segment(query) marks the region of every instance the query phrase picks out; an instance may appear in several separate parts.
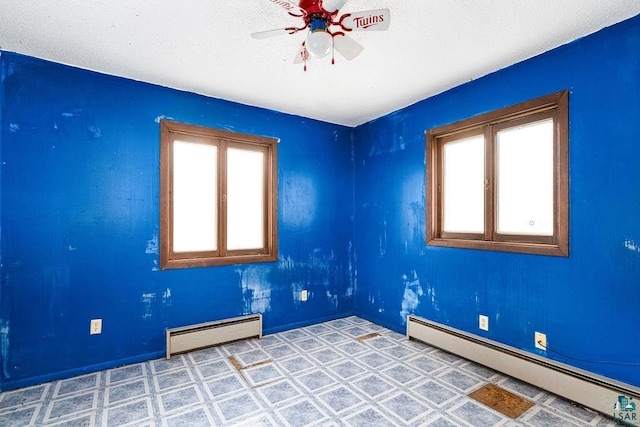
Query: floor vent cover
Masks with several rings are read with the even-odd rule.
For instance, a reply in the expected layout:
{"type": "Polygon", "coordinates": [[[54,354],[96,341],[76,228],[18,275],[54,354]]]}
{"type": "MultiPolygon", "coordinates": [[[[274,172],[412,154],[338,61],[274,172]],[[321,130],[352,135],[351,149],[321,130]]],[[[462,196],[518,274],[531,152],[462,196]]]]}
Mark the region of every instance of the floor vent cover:
{"type": "Polygon", "coordinates": [[[469,394],[471,398],[513,419],[517,418],[530,408],[534,406],[534,403],[499,387],[493,384],[488,384],[469,394]]]}

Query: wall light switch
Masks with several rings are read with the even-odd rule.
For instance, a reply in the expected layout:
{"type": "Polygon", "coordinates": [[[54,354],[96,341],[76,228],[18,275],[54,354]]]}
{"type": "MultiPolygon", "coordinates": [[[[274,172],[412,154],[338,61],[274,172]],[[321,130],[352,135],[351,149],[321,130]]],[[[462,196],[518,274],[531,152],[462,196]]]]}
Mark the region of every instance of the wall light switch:
{"type": "Polygon", "coordinates": [[[303,302],[307,301],[308,297],[308,291],[306,290],[302,290],[300,294],[300,300],[303,302]]]}

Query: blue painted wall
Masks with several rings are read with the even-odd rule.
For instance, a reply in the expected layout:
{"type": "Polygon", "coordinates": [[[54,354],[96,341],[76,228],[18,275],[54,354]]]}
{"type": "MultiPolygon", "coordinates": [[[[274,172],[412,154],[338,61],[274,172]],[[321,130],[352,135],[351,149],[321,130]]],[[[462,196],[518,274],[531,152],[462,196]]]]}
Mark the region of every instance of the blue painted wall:
{"type": "Polygon", "coordinates": [[[97,368],[162,356],[165,328],[259,312],[263,313],[266,333],[351,314],[353,305],[352,265],[353,201],[352,129],[346,128],[63,66],[7,52],[1,52],[1,187],[2,265],[0,291],[0,391],[97,368]],[[279,138],[279,263],[164,271],[158,269],[159,197],[159,121],[162,116],[189,123],[279,138]],[[89,323],[92,318],[103,318],[103,334],[89,336],[89,323]],[[301,303],[296,293],[304,288],[310,291],[309,301],[301,303]]]}
{"type": "Polygon", "coordinates": [[[80,70],[7,52],[0,55],[0,162],[1,281],[0,286],[0,391],[104,367],[162,356],[164,328],[262,311],[267,333],[354,313],[403,332],[408,312],[639,386],[640,366],[594,363],[534,349],[533,332],[546,332],[550,348],[581,359],[638,363],[640,359],[640,190],[640,17],[635,18],[563,47],[426,100],[359,127],[351,129],[80,70]],[[425,246],[425,130],[563,89],[570,89],[570,258],[560,258],[425,246]],[[272,264],[158,271],[159,175],[159,119],[163,118],[279,138],[279,197],[280,261],[272,264]],[[104,318],[103,335],[88,336],[90,318],[104,318]],[[490,316],[490,332],[477,329],[478,314],[490,316]],[[296,291],[305,288],[311,291],[308,303],[297,302],[296,291]]]}
{"type": "Polygon", "coordinates": [[[407,312],[601,374],[640,386],[640,140],[640,16],[560,48],[423,101],[355,129],[356,222],[355,235],[358,269],[355,313],[403,332],[407,312]],[[570,258],[561,258],[425,246],[425,133],[428,129],[564,89],[570,89],[570,258]],[[621,362],[631,364],[594,363],[534,349],[534,331],[546,332],[549,348],[579,359],[621,362]],[[490,332],[478,330],[478,314],[490,316],[490,332]]]}

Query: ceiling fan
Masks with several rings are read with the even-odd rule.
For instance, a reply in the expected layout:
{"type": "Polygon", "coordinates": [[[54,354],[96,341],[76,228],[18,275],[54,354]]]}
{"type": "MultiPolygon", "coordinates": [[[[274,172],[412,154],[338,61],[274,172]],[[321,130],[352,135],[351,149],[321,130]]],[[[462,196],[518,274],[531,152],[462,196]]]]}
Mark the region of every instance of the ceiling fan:
{"type": "Polygon", "coordinates": [[[322,58],[332,52],[332,63],[335,63],[334,50],[348,60],[352,60],[362,52],[364,47],[346,34],[352,31],[383,31],[388,29],[390,24],[390,10],[384,9],[370,10],[343,14],[338,18],[339,11],[347,0],[300,0],[297,5],[295,1],[283,0],[267,0],[282,8],[292,16],[300,18],[304,21],[299,27],[289,27],[253,33],[251,36],[255,39],[263,39],[282,35],[293,34],[309,29],[308,35],[294,58],[294,63],[303,63],[306,72],[306,62],[312,58],[322,58]]]}

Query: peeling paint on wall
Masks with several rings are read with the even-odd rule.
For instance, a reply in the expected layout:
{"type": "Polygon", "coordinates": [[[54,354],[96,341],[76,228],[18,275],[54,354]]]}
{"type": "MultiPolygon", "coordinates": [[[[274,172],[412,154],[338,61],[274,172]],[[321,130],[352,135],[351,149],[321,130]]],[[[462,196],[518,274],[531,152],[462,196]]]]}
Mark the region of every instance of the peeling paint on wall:
{"type": "Polygon", "coordinates": [[[271,285],[266,277],[267,270],[260,266],[249,266],[234,270],[239,275],[240,283],[244,305],[243,314],[265,313],[271,310],[271,285]]]}
{"type": "Polygon", "coordinates": [[[145,253],[148,254],[158,254],[158,235],[154,234],[153,238],[147,241],[145,253]]]}
{"type": "Polygon", "coordinates": [[[170,288],[166,288],[166,289],[163,293],[162,298],[162,302],[165,307],[171,307],[172,305],[171,289],[170,288]]]}
{"type": "Polygon", "coordinates": [[[161,121],[162,120],[174,120],[173,117],[162,115],[158,116],[157,116],[154,121],[159,124],[161,121]]]}
{"type": "Polygon", "coordinates": [[[4,378],[10,378],[10,373],[8,368],[9,348],[9,321],[2,319],[0,322],[0,354],[2,365],[2,370],[4,378]]]}
{"type": "Polygon", "coordinates": [[[629,250],[635,252],[639,252],[640,254],[640,245],[638,244],[637,244],[635,240],[626,239],[624,242],[624,247],[629,250]]]}
{"type": "Polygon", "coordinates": [[[153,304],[156,298],[156,293],[143,293],[140,299],[142,304],[143,312],[142,317],[144,320],[148,320],[153,317],[153,304]]]}
{"type": "Polygon", "coordinates": [[[415,313],[416,310],[420,302],[420,297],[422,297],[424,293],[418,276],[416,271],[412,269],[410,275],[402,274],[402,281],[404,285],[404,290],[400,313],[402,324],[406,324],[407,315],[415,313]]]}

